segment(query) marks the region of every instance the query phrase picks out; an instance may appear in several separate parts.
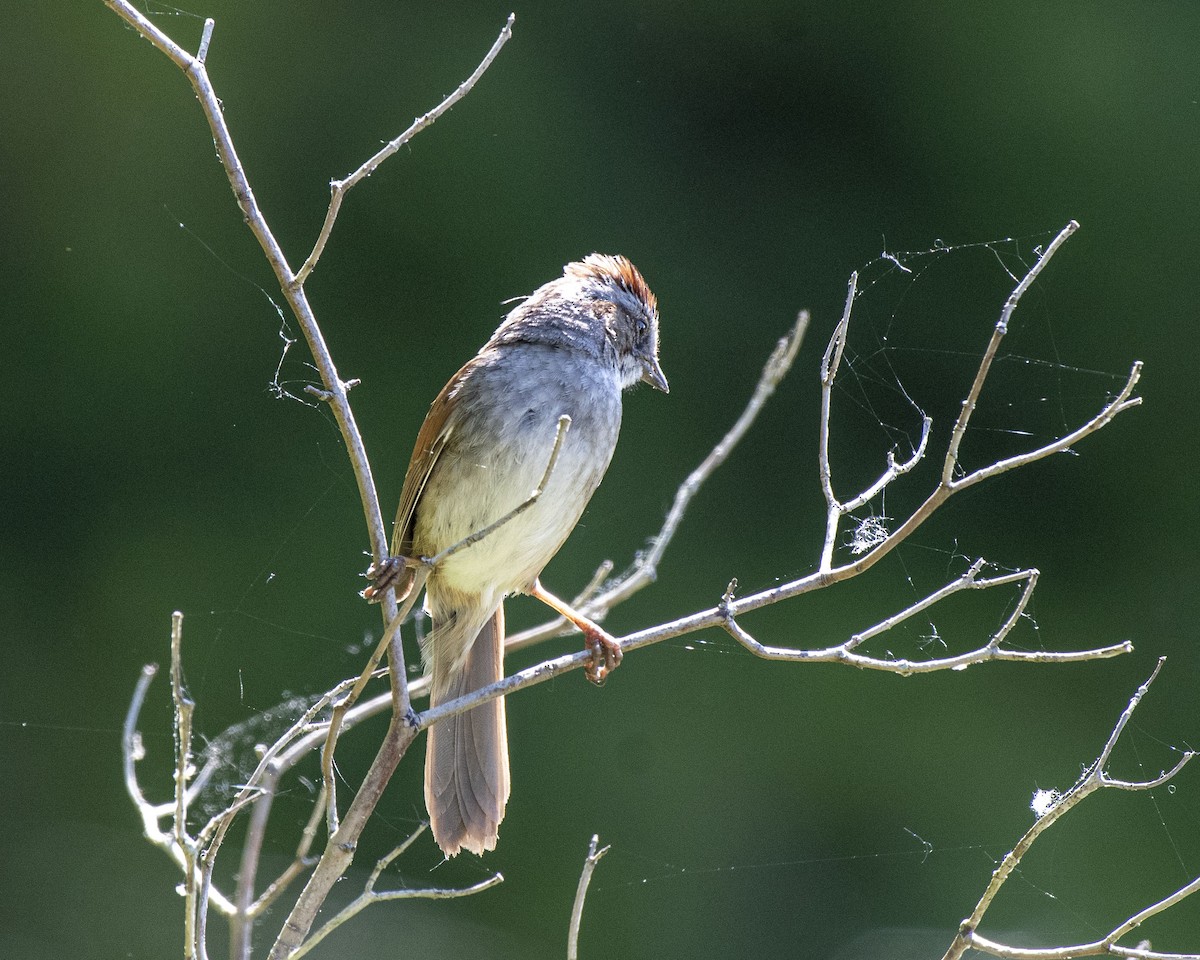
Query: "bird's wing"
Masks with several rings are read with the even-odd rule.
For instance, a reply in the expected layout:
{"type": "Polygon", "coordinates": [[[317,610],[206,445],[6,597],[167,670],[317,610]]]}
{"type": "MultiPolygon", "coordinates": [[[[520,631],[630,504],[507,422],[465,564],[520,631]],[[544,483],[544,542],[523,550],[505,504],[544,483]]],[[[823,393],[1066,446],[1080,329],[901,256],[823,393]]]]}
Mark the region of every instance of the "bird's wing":
{"type": "Polygon", "coordinates": [[[418,433],[413,454],[404,481],[393,534],[391,554],[395,557],[411,557],[417,508],[421,495],[452,432],[454,423],[450,416],[452,405],[446,400],[461,384],[466,366],[452,377],[435,399],[418,433]]]}

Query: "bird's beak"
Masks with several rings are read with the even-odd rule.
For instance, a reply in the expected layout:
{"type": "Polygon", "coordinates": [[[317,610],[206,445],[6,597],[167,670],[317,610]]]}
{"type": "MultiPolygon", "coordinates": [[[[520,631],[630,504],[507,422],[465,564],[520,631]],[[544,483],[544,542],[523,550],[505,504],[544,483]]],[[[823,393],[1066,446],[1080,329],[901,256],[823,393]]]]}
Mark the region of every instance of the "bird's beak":
{"type": "Polygon", "coordinates": [[[669,393],[669,384],[656,357],[644,357],[643,362],[644,371],[641,380],[664,393],[669,393]]]}

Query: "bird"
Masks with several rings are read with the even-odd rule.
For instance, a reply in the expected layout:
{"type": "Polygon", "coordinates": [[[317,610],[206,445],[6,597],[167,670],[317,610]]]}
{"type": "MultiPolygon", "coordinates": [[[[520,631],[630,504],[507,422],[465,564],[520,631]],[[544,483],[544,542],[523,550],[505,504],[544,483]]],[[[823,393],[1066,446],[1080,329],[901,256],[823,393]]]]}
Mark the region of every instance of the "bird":
{"type": "MultiPolygon", "coordinates": [[[[464,696],[503,678],[504,599],[511,594],[527,594],[541,600],[580,629],[592,654],[585,674],[601,684],[621,660],[621,647],[607,632],[541,586],[540,574],[573,530],[609,466],[619,435],[623,391],[642,381],[667,394],[670,388],[659,361],[658,301],[639,271],[626,257],[594,253],[564,266],[562,275],[541,286],[515,306],[477,354],[454,374],[435,398],[419,431],[405,476],[388,559],[367,572],[373,583],[364,594],[377,599],[385,586],[393,586],[402,600],[415,588],[417,567],[427,564],[424,605],[433,625],[420,646],[433,707],[464,696]]],[[[445,857],[494,850],[511,788],[504,700],[500,697],[435,723],[428,730],[424,791],[432,835],[445,857]]]]}

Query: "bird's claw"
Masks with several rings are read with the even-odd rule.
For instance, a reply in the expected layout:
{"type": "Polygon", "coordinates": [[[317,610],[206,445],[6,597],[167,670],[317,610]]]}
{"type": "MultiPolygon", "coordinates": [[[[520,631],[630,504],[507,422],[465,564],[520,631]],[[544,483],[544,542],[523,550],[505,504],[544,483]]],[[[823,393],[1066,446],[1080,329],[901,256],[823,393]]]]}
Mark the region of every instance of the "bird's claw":
{"type": "Polygon", "coordinates": [[[585,675],[589,681],[598,686],[602,686],[606,682],[608,675],[620,665],[623,657],[623,652],[617,640],[602,630],[585,631],[585,647],[592,655],[585,669],[585,675]]]}
{"type": "Polygon", "coordinates": [[[391,587],[400,592],[410,561],[404,557],[387,557],[377,564],[373,562],[363,576],[371,583],[359,594],[370,603],[378,603],[384,591],[391,587]]]}

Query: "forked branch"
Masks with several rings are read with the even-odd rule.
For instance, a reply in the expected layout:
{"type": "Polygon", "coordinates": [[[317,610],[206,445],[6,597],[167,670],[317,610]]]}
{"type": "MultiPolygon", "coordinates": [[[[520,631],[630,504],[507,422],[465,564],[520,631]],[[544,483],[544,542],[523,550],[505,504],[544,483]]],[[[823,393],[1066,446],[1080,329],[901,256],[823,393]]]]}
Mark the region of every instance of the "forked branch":
{"type": "Polygon", "coordinates": [[[1001,943],[978,934],[978,928],[996,897],[1036,841],[1069,811],[1101,788],[1140,791],[1156,788],[1172,780],[1196,754],[1193,750],[1184,751],[1172,768],[1144,781],[1130,781],[1113,778],[1108,771],[1111,756],[1125,727],[1162,668],[1165,658],[1160,658],[1148,679],[1139,687],[1118,719],[1102,751],[1073,787],[1060,796],[1053,796],[1039,811],[1038,819],[1000,863],[971,915],[965,919],[943,960],[958,960],[970,949],[1010,960],[1069,960],[1073,958],[1104,955],[1152,960],[1200,960],[1200,954],[1162,953],[1147,946],[1124,947],[1116,943],[1151,917],[1161,913],[1200,890],[1200,876],[1119,923],[1100,939],[1072,945],[1041,948],[1022,948],[1001,943]]]}
{"type": "Polygon", "coordinates": [[[310,935],[291,956],[297,960],[306,955],[331,933],[368,907],[375,903],[404,899],[453,899],[481,892],[503,882],[503,875],[496,873],[482,881],[462,888],[405,888],[381,891],[376,889],[376,885],[383,872],[425,832],[427,825],[423,823],[416,831],[377,862],[366,882],[362,893],[310,935]]]}
{"type": "Polygon", "coordinates": [[[345,179],[331,181],[331,200],[320,232],[313,249],[295,277],[295,285],[303,284],[316,265],[327,243],[346,193],[363,179],[369,176],[386,160],[447,112],[471,90],[493,62],[512,35],[515,14],[510,14],[506,23],[491,48],[470,76],[437,106],[412,122],[409,128],[382,148],[345,179]]]}

